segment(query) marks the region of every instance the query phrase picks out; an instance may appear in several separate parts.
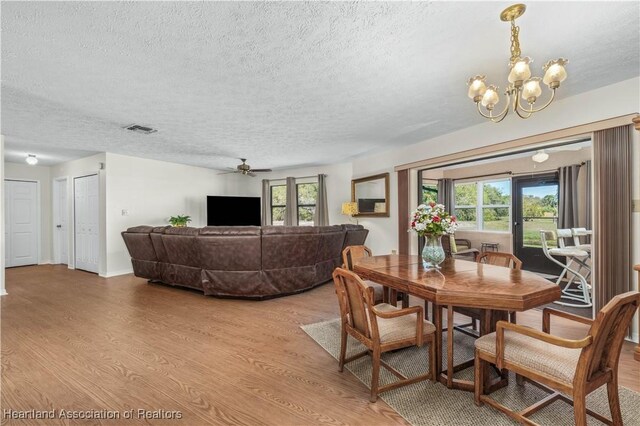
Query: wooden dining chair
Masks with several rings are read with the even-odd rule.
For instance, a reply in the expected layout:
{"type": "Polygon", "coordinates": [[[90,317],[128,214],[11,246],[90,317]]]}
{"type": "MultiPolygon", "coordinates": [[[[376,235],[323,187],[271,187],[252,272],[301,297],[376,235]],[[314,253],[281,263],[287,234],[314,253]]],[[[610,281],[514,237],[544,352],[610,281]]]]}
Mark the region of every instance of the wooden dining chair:
{"type": "MultiPolygon", "coordinates": [[[[477,257],[477,262],[487,264],[498,266],[511,268],[515,270],[521,270],[523,262],[514,255],[510,253],[489,251],[480,253],[477,257]]],[[[462,324],[454,327],[455,329],[469,335],[469,332],[465,328],[473,325],[474,334],[473,332],[474,338],[478,329],[477,325],[481,319],[482,314],[482,310],[473,308],[461,307],[454,307],[454,312],[458,313],[471,318],[471,322],[467,324],[462,324]]],[[[516,311],[509,311],[509,321],[515,323],[517,318],[516,317],[516,311]]]]}
{"type": "Polygon", "coordinates": [[[418,306],[401,309],[386,303],[374,305],[373,289],[352,272],[342,268],[336,268],[333,273],[333,277],[341,313],[341,344],[338,370],[342,372],[345,364],[367,355],[372,356],[372,373],[370,401],[375,403],[379,393],[428,379],[436,381],[435,325],[424,320],[422,307],[418,306]],[[424,343],[428,345],[429,351],[428,373],[408,378],[381,359],[382,353],[412,346],[422,347],[424,343]],[[346,353],[349,334],[366,346],[367,350],[347,358],[346,353]],[[379,386],[379,374],[381,364],[400,380],[390,384],[379,386]]]}
{"type": "MultiPolygon", "coordinates": [[[[390,291],[384,288],[383,286],[372,281],[366,280],[367,284],[374,289],[375,303],[386,302],[390,300],[401,300],[403,309],[409,306],[408,294],[398,293],[394,290],[390,291]]],[[[360,259],[372,256],[372,250],[363,245],[356,245],[344,248],[342,252],[343,268],[353,271],[354,262],[360,259]]]]}
{"type": "Polygon", "coordinates": [[[522,261],[512,254],[504,252],[489,251],[480,253],[477,259],[478,263],[483,263],[511,268],[516,270],[520,270],[522,266],[522,261]]]}
{"type": "Polygon", "coordinates": [[[504,321],[498,321],[496,332],[483,336],[475,341],[475,403],[480,406],[485,402],[523,424],[536,424],[526,418],[559,398],[573,405],[576,425],[585,426],[587,413],[607,425],[623,425],[618,394],[618,365],[622,345],[631,321],[640,303],[640,292],[635,291],[615,296],[598,314],[594,320],[547,308],[543,312],[542,331],[504,321]],[[537,382],[537,386],[545,388],[551,393],[548,397],[523,410],[515,412],[484,394],[484,378],[486,363],[496,364],[497,368],[510,370],[532,381],[537,382]],[[563,339],[550,334],[550,319],[552,315],[591,325],[587,336],[578,340],[563,339]],[[585,396],[606,384],[612,421],[586,408],[585,396]]]}

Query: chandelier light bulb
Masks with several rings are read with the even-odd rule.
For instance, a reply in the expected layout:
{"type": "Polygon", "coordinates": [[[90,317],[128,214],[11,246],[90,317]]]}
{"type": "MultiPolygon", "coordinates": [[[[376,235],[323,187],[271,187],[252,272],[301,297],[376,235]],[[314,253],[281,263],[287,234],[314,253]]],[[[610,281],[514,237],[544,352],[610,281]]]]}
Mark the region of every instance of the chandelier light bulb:
{"type": "Polygon", "coordinates": [[[482,98],[481,102],[482,106],[486,107],[488,110],[492,110],[499,101],[498,89],[495,85],[490,85],[486,90],[482,98]]]}
{"type": "Polygon", "coordinates": [[[528,101],[529,104],[533,104],[536,100],[542,93],[542,88],[541,90],[540,83],[541,79],[539,77],[535,77],[530,79],[525,82],[522,91],[522,98],[528,101]]]}
{"type": "Polygon", "coordinates": [[[542,163],[549,159],[549,154],[545,152],[544,148],[543,150],[539,150],[532,156],[532,160],[537,163],[542,163]]]}
{"type": "Polygon", "coordinates": [[[476,75],[478,76],[470,78],[467,83],[469,87],[468,94],[469,98],[473,99],[475,102],[479,102],[482,98],[486,91],[485,76],[476,75]]]}
{"type": "Polygon", "coordinates": [[[508,77],[508,81],[513,84],[519,81],[523,81],[529,79],[531,76],[531,72],[529,64],[533,61],[528,57],[520,58],[512,65],[511,70],[508,77]]]}
{"type": "Polygon", "coordinates": [[[566,79],[567,75],[565,66],[568,62],[568,60],[561,58],[549,61],[544,67],[545,74],[543,78],[543,82],[552,88],[559,87],[560,83],[566,79]]]}
{"type": "Polygon", "coordinates": [[[38,162],[38,160],[36,156],[32,154],[28,154],[25,160],[27,164],[32,165],[36,165],[38,162]]]}

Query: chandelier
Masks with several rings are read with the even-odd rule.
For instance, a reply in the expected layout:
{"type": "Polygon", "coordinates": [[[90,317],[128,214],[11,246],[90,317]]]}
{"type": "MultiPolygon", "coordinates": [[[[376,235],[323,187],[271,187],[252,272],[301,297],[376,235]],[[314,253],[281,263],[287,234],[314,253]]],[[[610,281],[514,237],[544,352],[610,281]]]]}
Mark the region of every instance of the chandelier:
{"type": "Polygon", "coordinates": [[[509,85],[503,94],[508,98],[504,110],[498,114],[494,113],[495,106],[499,103],[500,99],[498,92],[498,87],[492,84],[487,87],[484,75],[477,75],[469,79],[468,83],[468,96],[476,103],[479,114],[495,123],[502,121],[511,109],[520,117],[525,119],[542,110],[551,104],[555,97],[556,90],[567,77],[565,66],[569,61],[562,58],[548,61],[542,69],[545,73],[543,78],[531,77],[530,64],[534,61],[528,57],[521,57],[521,52],[519,40],[519,27],[515,25],[515,20],[525,12],[526,8],[525,4],[515,4],[505,9],[500,15],[500,19],[505,22],[511,22],[511,57],[509,65],[510,70],[508,78],[509,85]],[[536,103],[542,93],[541,80],[552,91],[549,100],[542,106],[535,108],[536,103]],[[521,98],[526,101],[527,105],[523,107],[521,98]]]}

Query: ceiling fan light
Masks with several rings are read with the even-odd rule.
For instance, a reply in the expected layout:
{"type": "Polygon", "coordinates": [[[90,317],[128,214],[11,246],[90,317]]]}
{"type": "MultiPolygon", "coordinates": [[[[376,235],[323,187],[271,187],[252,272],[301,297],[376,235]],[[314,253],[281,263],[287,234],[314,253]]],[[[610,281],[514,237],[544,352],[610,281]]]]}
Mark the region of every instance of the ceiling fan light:
{"type": "Polygon", "coordinates": [[[532,156],[532,160],[537,163],[542,163],[549,159],[549,154],[545,152],[544,148],[543,150],[539,150],[532,156]]]}
{"type": "Polygon", "coordinates": [[[468,94],[469,98],[473,99],[475,103],[482,99],[482,97],[485,93],[487,89],[485,82],[485,76],[476,75],[476,76],[469,79],[467,83],[469,87],[468,94]]]}
{"type": "Polygon", "coordinates": [[[558,85],[567,78],[567,74],[565,66],[568,62],[568,60],[562,58],[558,58],[560,59],[548,61],[543,68],[545,72],[545,74],[543,78],[543,82],[552,88],[560,86],[558,85]]]}
{"type": "Polygon", "coordinates": [[[511,83],[514,83],[518,81],[523,81],[529,79],[531,76],[531,72],[529,64],[533,61],[528,57],[523,58],[518,58],[511,66],[511,70],[508,77],[508,81],[511,83]]]}
{"type": "Polygon", "coordinates": [[[36,156],[32,154],[28,154],[25,160],[27,164],[32,165],[36,165],[38,162],[38,160],[36,156]]]}

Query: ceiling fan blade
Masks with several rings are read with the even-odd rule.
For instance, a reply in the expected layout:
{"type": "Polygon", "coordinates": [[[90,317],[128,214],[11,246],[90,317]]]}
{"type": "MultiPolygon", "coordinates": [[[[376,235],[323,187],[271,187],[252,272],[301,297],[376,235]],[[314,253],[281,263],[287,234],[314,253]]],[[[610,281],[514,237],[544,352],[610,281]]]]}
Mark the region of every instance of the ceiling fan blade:
{"type": "Polygon", "coordinates": [[[251,172],[270,172],[273,170],[271,169],[252,169],[251,172]]]}
{"type": "Polygon", "coordinates": [[[251,177],[255,177],[257,176],[256,174],[252,172],[248,172],[247,175],[251,177]]]}
{"type": "Polygon", "coordinates": [[[238,173],[238,171],[236,170],[232,170],[234,171],[229,171],[225,172],[217,173],[217,175],[232,174],[238,173]]]}

